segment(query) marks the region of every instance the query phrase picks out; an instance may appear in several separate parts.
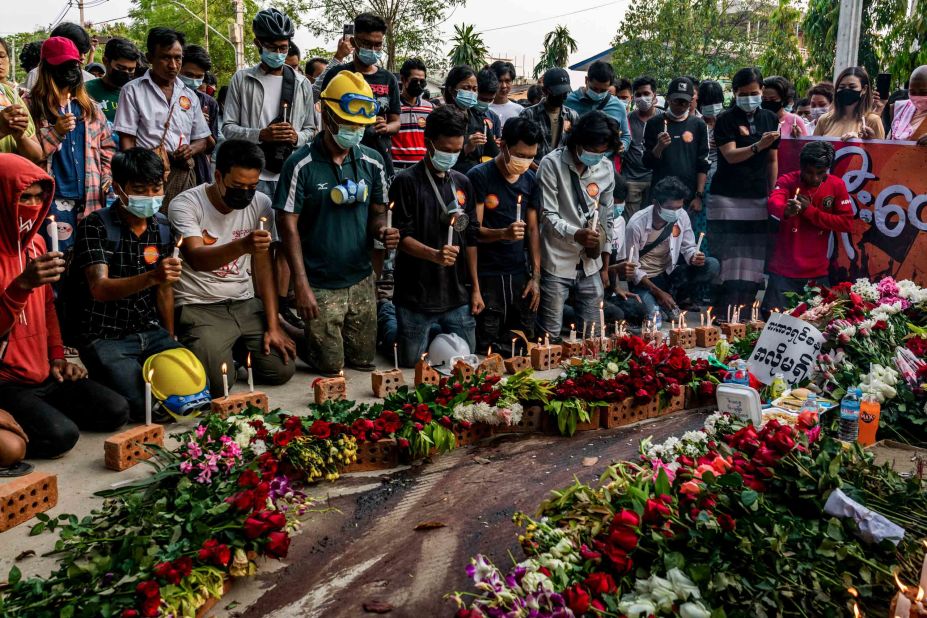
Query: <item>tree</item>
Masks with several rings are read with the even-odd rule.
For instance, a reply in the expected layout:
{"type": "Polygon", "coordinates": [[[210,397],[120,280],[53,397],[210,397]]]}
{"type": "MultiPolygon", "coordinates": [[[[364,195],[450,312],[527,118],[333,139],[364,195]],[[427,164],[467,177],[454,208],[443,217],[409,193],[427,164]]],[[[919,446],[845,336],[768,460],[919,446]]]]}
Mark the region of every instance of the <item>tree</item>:
{"type": "Polygon", "coordinates": [[[764,76],[778,75],[787,78],[794,86],[797,93],[804,93],[811,85],[801,53],[798,35],[798,29],[803,16],[800,11],[792,6],[791,0],[779,0],[778,6],[770,15],[767,40],[765,50],[758,60],[758,64],[764,76]]]}
{"type": "Polygon", "coordinates": [[[455,34],[452,40],[453,46],[448,56],[452,66],[468,65],[477,70],[485,65],[488,51],[480,33],[475,32],[473,25],[461,24],[455,26],[455,34]]]}
{"type": "Polygon", "coordinates": [[[640,0],[631,5],[624,17],[614,42],[613,64],[618,74],[629,78],[646,74],[654,77],[663,85],[676,76],[691,75],[701,78],[729,76],[739,68],[754,64],[762,42],[758,32],[767,19],[772,6],[768,0],[640,0]]]}
{"type": "Polygon", "coordinates": [[[437,50],[443,47],[439,26],[446,20],[449,11],[465,4],[465,0],[325,0],[320,8],[318,0],[290,0],[296,14],[321,11],[321,16],[307,20],[306,24],[311,33],[317,36],[330,36],[333,43],[342,35],[344,23],[351,23],[358,14],[366,12],[374,13],[384,19],[388,27],[385,44],[388,60],[386,69],[397,72],[399,58],[419,57],[434,69],[442,68],[444,58],[437,50]]]}
{"type": "Polygon", "coordinates": [[[891,73],[897,85],[908,80],[912,71],[919,66],[927,64],[927,0],[915,0],[910,18],[896,20],[888,34],[879,41],[879,55],[883,60],[882,69],[891,73]]]}
{"type": "Polygon", "coordinates": [[[543,47],[541,58],[534,68],[534,77],[538,78],[546,69],[557,67],[565,67],[568,62],[570,54],[575,53],[578,49],[578,44],[571,36],[567,26],[558,26],[552,31],[547,33],[544,38],[543,47]]]}

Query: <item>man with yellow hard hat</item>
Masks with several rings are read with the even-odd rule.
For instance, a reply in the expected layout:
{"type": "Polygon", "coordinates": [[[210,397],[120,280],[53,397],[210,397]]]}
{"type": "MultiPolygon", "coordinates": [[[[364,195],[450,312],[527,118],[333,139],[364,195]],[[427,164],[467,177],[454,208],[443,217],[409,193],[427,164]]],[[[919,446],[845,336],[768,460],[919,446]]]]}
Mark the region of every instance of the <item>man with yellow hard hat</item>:
{"type": "Polygon", "coordinates": [[[321,131],[312,142],[297,150],[288,160],[283,168],[274,201],[278,226],[294,278],[296,307],[306,324],[307,346],[300,352],[304,360],[323,375],[335,375],[346,366],[372,372],[376,337],[376,306],[373,270],[370,253],[374,239],[382,241],[388,250],[398,246],[399,230],[387,227],[385,196],[387,180],[383,159],[376,151],[360,144],[365,128],[376,122],[379,106],[362,74],[341,70],[321,93],[321,131]]]}

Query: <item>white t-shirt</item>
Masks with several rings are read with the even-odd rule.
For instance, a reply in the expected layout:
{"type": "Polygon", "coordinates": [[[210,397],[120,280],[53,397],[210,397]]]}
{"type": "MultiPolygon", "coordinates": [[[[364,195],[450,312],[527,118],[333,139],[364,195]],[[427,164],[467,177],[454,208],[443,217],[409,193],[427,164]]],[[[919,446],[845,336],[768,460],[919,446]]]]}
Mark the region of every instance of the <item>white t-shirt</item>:
{"type": "MultiPolygon", "coordinates": [[[[228,214],[222,214],[211,203],[206,193],[207,183],[181,193],[170,202],[169,220],[176,232],[184,237],[201,237],[205,245],[226,244],[249,235],[254,230],[259,229],[261,216],[265,217],[264,228],[272,232],[274,219],[270,198],[258,191],[249,207],[242,210],[234,210],[228,214]]],[[[246,300],[254,297],[250,254],[245,254],[215,271],[195,271],[185,263],[180,280],[174,286],[174,299],[177,306],[192,304],[209,304],[230,300],[246,300]]]]}
{"type": "Polygon", "coordinates": [[[519,104],[508,100],[506,103],[500,104],[490,103],[489,108],[498,115],[503,127],[509,118],[518,116],[521,112],[525,108],[519,104]]]}
{"type": "MultiPolygon", "coordinates": [[[[260,70],[257,76],[263,87],[264,94],[262,111],[260,118],[260,128],[264,128],[270,125],[279,114],[282,92],[283,76],[267,74],[260,70]]],[[[266,181],[279,181],[279,173],[273,173],[266,170],[261,171],[260,179],[266,181]]]]}

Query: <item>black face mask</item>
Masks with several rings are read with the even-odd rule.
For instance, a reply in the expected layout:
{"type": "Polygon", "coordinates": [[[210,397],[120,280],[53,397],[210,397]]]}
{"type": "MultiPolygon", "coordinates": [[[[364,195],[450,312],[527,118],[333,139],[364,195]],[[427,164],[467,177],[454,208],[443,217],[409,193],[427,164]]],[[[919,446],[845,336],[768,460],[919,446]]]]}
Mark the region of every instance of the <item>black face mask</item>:
{"type": "Polygon", "coordinates": [[[760,104],[762,108],[775,113],[779,112],[783,107],[783,103],[780,101],[764,101],[760,104]]]}
{"type": "Polygon", "coordinates": [[[252,202],[256,193],[256,189],[247,189],[231,187],[227,187],[223,199],[226,206],[235,210],[242,210],[248,207],[252,202]]]}
{"type": "Polygon", "coordinates": [[[108,80],[115,86],[120,88],[126,84],[134,78],[134,73],[130,72],[116,70],[112,70],[107,73],[108,80]]]}
{"type": "Polygon", "coordinates": [[[568,95],[566,93],[559,95],[551,95],[547,97],[547,101],[554,107],[562,107],[564,104],[568,95]]]}
{"type": "Polygon", "coordinates": [[[846,89],[836,91],[835,97],[836,101],[843,106],[849,106],[859,102],[862,95],[861,91],[846,89]]]}
{"type": "Polygon", "coordinates": [[[82,83],[83,77],[82,72],[79,66],[74,65],[65,67],[54,67],[50,68],[51,75],[54,82],[59,88],[74,88],[82,83]]]}
{"type": "Polygon", "coordinates": [[[425,80],[411,79],[406,88],[406,92],[411,96],[416,97],[420,96],[425,90],[425,80]]]}

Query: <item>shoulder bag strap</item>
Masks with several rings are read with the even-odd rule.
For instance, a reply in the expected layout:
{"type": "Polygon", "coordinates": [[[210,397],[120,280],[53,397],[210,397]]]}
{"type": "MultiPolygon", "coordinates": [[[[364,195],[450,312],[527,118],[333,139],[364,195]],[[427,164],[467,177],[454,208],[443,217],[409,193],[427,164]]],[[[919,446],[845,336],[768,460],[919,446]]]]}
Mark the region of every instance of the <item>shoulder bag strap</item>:
{"type": "Polygon", "coordinates": [[[641,250],[639,254],[639,258],[643,257],[667,239],[672,232],[675,224],[666,224],[664,227],[658,237],[653,241],[645,245],[641,250]]]}

